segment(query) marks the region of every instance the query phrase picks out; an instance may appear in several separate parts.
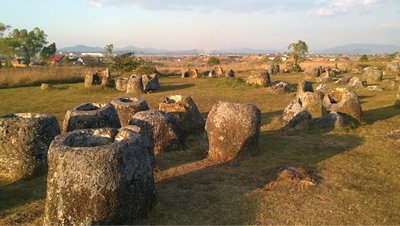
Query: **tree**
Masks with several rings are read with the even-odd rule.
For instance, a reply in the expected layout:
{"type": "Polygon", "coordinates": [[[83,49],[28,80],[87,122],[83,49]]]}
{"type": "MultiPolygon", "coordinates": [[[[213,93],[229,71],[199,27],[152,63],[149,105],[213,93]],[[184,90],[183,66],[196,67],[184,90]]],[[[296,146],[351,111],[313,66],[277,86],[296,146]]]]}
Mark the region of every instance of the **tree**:
{"type": "Polygon", "coordinates": [[[45,60],[49,58],[54,55],[55,55],[57,48],[56,49],[56,45],[53,41],[53,43],[47,46],[43,47],[40,53],[40,55],[41,59],[45,60]]]}
{"type": "Polygon", "coordinates": [[[289,55],[293,58],[294,64],[294,65],[298,65],[299,63],[304,61],[307,53],[308,53],[308,47],[306,43],[304,41],[300,40],[298,42],[289,44],[288,48],[290,51],[289,55]]]}
{"type": "Polygon", "coordinates": [[[140,61],[137,59],[133,57],[133,53],[128,53],[118,56],[114,57],[110,66],[111,70],[112,70],[120,72],[130,72],[134,70],[140,65],[140,61]]]}
{"type": "Polygon", "coordinates": [[[110,45],[106,45],[104,49],[104,53],[105,61],[106,63],[110,63],[112,61],[113,47],[114,47],[113,44],[108,44],[110,45]]]}
{"type": "Polygon", "coordinates": [[[14,52],[18,54],[22,54],[27,58],[25,59],[29,60],[37,54],[44,46],[47,42],[46,39],[47,35],[44,32],[44,31],[36,27],[31,31],[28,32],[26,29],[15,29],[9,34],[7,38],[9,39],[9,45],[16,51],[14,52]]]}
{"type": "Polygon", "coordinates": [[[216,57],[210,57],[207,62],[208,66],[210,66],[219,65],[220,64],[220,60],[216,57]]]}
{"type": "MultiPolygon", "coordinates": [[[[1,58],[5,58],[11,54],[11,52],[7,41],[8,40],[3,37],[5,32],[10,28],[10,26],[0,22],[0,68],[2,67],[2,63],[1,58]]],[[[6,59],[6,65],[8,64],[6,59]]]]}
{"type": "Polygon", "coordinates": [[[367,55],[362,55],[359,60],[361,62],[365,62],[369,60],[367,55]]]}

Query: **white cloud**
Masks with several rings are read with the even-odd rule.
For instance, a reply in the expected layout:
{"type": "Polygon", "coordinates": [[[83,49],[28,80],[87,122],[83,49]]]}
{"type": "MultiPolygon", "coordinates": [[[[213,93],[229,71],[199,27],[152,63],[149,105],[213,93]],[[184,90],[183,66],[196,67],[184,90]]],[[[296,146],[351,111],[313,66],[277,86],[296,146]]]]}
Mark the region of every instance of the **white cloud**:
{"type": "Polygon", "coordinates": [[[396,1],[394,0],[333,0],[331,4],[329,6],[320,8],[316,12],[317,15],[322,16],[331,16],[339,14],[355,13],[366,12],[370,11],[373,9],[394,3],[396,1]]]}
{"type": "Polygon", "coordinates": [[[327,0],[282,0],[278,1],[274,0],[89,0],[90,4],[96,7],[115,6],[119,7],[134,6],[147,9],[164,10],[193,10],[209,12],[213,10],[217,10],[235,12],[264,12],[287,11],[296,11],[312,9],[323,6],[327,0]]]}

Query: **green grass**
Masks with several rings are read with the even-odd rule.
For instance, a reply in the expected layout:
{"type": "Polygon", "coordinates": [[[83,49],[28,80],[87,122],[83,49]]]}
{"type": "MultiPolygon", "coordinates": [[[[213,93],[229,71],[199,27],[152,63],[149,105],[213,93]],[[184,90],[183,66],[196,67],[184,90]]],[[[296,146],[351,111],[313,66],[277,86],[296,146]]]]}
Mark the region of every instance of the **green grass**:
{"type": "MultiPolygon", "coordinates": [[[[148,224],[400,224],[400,151],[400,142],[387,139],[384,134],[400,128],[400,109],[393,108],[397,90],[386,90],[379,92],[360,89],[355,90],[361,98],[363,112],[363,126],[349,130],[326,131],[305,129],[294,131],[284,131],[279,128],[278,119],[284,109],[296,93],[279,95],[268,94],[265,88],[248,86],[237,79],[186,79],[175,77],[164,77],[160,79],[162,89],[158,92],[141,96],[148,101],[151,108],[157,108],[162,97],[174,94],[181,94],[191,96],[204,116],[218,100],[224,100],[255,104],[262,112],[261,136],[258,150],[229,162],[215,163],[203,159],[204,151],[201,147],[198,137],[189,137],[185,151],[160,154],[156,159],[160,170],[156,175],[158,199],[158,204],[143,223],[148,224]],[[265,186],[273,180],[271,173],[276,167],[283,166],[297,166],[314,169],[316,175],[322,178],[319,184],[311,186],[288,182],[276,183],[271,187],[265,186]]],[[[59,84],[52,90],[44,91],[37,87],[0,89],[0,114],[15,112],[46,112],[55,115],[61,124],[66,110],[80,103],[90,101],[110,101],[117,96],[126,95],[111,89],[83,88],[83,84],[59,84]]],[[[0,185],[0,224],[40,224],[43,211],[45,192],[45,175],[6,185],[0,185]]],[[[296,84],[302,75],[296,74],[271,76],[273,80],[283,80],[296,84]]],[[[335,87],[331,82],[328,86],[335,87]]]]}

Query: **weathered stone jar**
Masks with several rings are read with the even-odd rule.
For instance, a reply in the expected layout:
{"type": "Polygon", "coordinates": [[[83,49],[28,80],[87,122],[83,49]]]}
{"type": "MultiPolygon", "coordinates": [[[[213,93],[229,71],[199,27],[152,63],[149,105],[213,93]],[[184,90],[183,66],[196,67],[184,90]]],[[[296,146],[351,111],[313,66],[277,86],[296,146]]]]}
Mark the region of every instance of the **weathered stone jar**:
{"type": "Polygon", "coordinates": [[[196,133],[200,133],[204,132],[204,121],[201,114],[193,100],[189,96],[177,95],[172,96],[164,97],[159,105],[159,110],[163,111],[175,118],[178,124],[182,129],[184,133],[189,134],[196,133]]]}
{"type": "Polygon", "coordinates": [[[113,99],[111,103],[113,105],[117,112],[119,120],[120,120],[121,126],[125,126],[128,125],[130,119],[138,112],[142,111],[149,110],[149,106],[145,100],[139,97],[118,97],[114,99],[113,99]]]}
{"type": "Polygon", "coordinates": [[[209,113],[206,123],[206,127],[205,127],[208,139],[209,146],[208,153],[208,158],[214,160],[229,160],[234,158],[241,152],[248,152],[255,148],[258,144],[260,135],[261,113],[259,109],[254,105],[220,101],[216,104],[213,107],[209,113]]]}
{"type": "Polygon", "coordinates": [[[143,111],[136,113],[129,123],[131,125],[135,125],[141,128],[146,128],[150,130],[153,137],[154,150],[154,154],[157,155],[161,152],[168,151],[172,151],[181,150],[183,146],[183,135],[182,131],[178,125],[173,117],[162,111],[154,110],[150,110],[146,111],[143,111]]]}
{"type": "Polygon", "coordinates": [[[56,118],[53,116],[48,114],[28,113],[14,113],[0,116],[0,180],[11,182],[18,180],[31,175],[38,171],[47,167],[47,151],[51,142],[56,135],[60,134],[60,130],[56,118]]]}
{"type": "Polygon", "coordinates": [[[109,103],[84,103],[77,106],[72,109],[73,110],[68,110],[65,116],[63,123],[63,132],[68,132],[73,130],[95,128],[106,128],[104,127],[118,128],[121,126],[118,117],[117,113],[114,107],[109,103]]]}
{"type": "Polygon", "coordinates": [[[347,118],[346,122],[347,121],[351,121],[360,122],[361,120],[362,111],[360,103],[357,94],[353,91],[349,89],[343,88],[337,88],[336,90],[331,92],[324,97],[323,102],[324,107],[329,111],[333,111],[341,114],[347,118]]]}
{"type": "Polygon", "coordinates": [[[128,126],[120,129],[107,128],[103,129],[97,129],[79,130],[57,136],[50,145],[48,161],[49,169],[47,181],[47,192],[44,219],[44,225],[78,225],[101,224],[133,224],[145,216],[155,203],[155,186],[150,157],[142,138],[136,129],[128,126]]]}

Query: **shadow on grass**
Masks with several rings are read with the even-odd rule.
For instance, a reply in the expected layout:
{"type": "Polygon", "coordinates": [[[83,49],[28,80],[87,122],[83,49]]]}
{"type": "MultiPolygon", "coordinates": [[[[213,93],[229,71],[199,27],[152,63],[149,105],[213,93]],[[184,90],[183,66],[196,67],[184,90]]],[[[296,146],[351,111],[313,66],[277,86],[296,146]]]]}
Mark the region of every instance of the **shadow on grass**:
{"type": "Polygon", "coordinates": [[[161,85],[160,91],[172,91],[179,90],[192,87],[195,85],[190,83],[189,83],[187,84],[165,84],[161,85]]]}
{"type": "Polygon", "coordinates": [[[44,175],[41,176],[32,177],[5,185],[0,185],[0,213],[2,212],[24,204],[28,202],[46,198],[46,181],[47,177],[44,175]]]}
{"type": "Polygon", "coordinates": [[[235,159],[227,162],[210,164],[209,160],[201,160],[197,162],[203,167],[196,166],[196,162],[176,167],[177,171],[173,172],[172,168],[160,173],[170,174],[158,181],[158,204],[145,223],[150,224],[255,224],[259,206],[257,200],[248,194],[271,182],[276,178],[274,174],[277,167],[282,165],[314,168],[316,164],[338,154],[352,149],[362,144],[363,140],[359,137],[347,135],[324,135],[322,131],[310,131],[306,130],[296,131],[278,130],[261,133],[258,150],[254,150],[250,153],[246,152],[239,153],[235,159]]]}
{"type": "Polygon", "coordinates": [[[365,111],[363,113],[363,120],[368,124],[372,124],[378,121],[383,120],[384,120],[400,115],[400,109],[399,107],[391,106],[386,106],[388,107],[379,108],[371,110],[365,111]]]}

